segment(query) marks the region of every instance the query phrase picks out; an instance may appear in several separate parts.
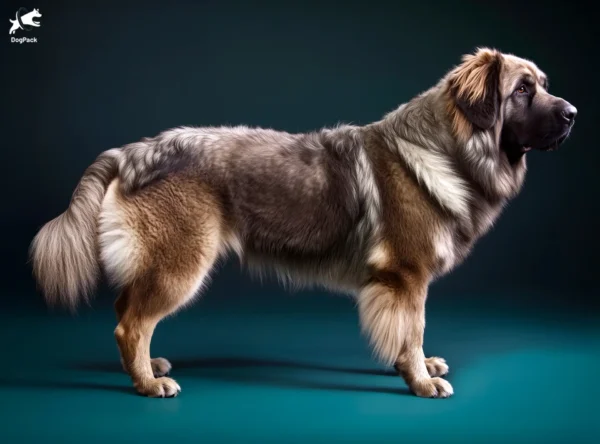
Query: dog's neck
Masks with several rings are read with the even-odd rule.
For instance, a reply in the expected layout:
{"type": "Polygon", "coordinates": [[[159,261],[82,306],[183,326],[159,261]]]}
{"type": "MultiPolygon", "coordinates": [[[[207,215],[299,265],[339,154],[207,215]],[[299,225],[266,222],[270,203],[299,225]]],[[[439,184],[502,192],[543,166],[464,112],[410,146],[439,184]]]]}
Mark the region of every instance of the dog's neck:
{"type": "Polygon", "coordinates": [[[420,181],[432,194],[431,183],[437,176],[441,182],[446,182],[446,189],[436,189],[436,199],[452,212],[463,212],[464,205],[460,203],[464,200],[471,201],[473,196],[467,194],[475,192],[492,204],[503,202],[515,196],[521,190],[526,170],[526,160],[524,155],[517,159],[511,158],[500,147],[501,119],[492,129],[484,130],[474,128],[467,140],[462,142],[453,132],[451,116],[448,115],[447,96],[442,83],[401,106],[387,115],[377,124],[383,132],[391,148],[397,150],[401,156],[420,181]],[[440,195],[449,193],[455,196],[450,199],[444,198],[440,195]],[[424,156],[429,158],[430,165],[422,161],[424,156]],[[466,189],[465,193],[459,192],[462,187],[466,189]]]}

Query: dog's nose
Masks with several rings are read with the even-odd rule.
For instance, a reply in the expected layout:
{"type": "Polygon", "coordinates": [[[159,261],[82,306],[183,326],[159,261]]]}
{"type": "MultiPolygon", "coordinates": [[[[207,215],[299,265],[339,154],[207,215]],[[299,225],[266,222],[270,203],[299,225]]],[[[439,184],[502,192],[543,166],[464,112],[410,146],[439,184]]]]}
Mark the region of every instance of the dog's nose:
{"type": "Polygon", "coordinates": [[[573,121],[577,114],[577,109],[573,105],[569,104],[562,110],[561,115],[569,122],[573,121]]]}

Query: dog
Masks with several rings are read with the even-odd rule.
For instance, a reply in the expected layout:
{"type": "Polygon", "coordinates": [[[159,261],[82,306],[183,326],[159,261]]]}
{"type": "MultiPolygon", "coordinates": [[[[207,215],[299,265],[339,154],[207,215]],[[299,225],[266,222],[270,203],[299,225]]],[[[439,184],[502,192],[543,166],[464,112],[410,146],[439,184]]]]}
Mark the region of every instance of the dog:
{"type": "MultiPolygon", "coordinates": [[[[38,9],[35,9],[20,17],[21,21],[24,26],[29,26],[40,27],[40,23],[33,20],[36,18],[42,17],[38,9]]],[[[9,20],[12,24],[11,29],[10,27],[9,35],[15,34],[16,30],[23,29],[19,23],[19,17],[17,12],[15,20],[9,20]]]]}
{"type": "Polygon", "coordinates": [[[141,141],[103,152],[85,172],[66,211],[40,229],[30,246],[34,274],[48,302],[73,307],[91,294],[101,272],[121,291],[115,303],[118,323],[115,332],[123,366],[140,395],[171,398],[181,391],[176,381],[166,376],[172,367],[165,358],[150,359],[150,341],[157,322],[192,302],[205,285],[216,261],[232,252],[255,273],[275,273],[285,284],[314,285],[356,296],[361,328],[381,362],[395,367],[413,393],[421,397],[447,398],[453,394],[452,385],[442,378],[449,370],[444,358],[424,356],[425,303],[429,284],[461,263],[479,238],[488,231],[507,203],[520,192],[526,172],[526,152],[555,150],[570,134],[577,111],[573,105],[549,93],[547,76],[531,61],[490,48],[478,48],[445,74],[436,85],[372,123],[362,126],[343,125],[303,134],[248,127],[179,127],[141,141]]]}

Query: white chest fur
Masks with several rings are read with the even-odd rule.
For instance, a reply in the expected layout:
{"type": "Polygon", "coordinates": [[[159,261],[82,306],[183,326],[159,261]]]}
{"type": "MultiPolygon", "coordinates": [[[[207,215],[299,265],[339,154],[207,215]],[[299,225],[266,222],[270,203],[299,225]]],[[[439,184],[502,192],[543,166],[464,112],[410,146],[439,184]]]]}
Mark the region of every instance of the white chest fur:
{"type": "Polygon", "coordinates": [[[437,267],[436,274],[439,276],[446,274],[453,268],[457,261],[456,248],[453,234],[450,228],[442,224],[435,233],[433,240],[434,246],[434,250],[436,257],[437,267]]]}

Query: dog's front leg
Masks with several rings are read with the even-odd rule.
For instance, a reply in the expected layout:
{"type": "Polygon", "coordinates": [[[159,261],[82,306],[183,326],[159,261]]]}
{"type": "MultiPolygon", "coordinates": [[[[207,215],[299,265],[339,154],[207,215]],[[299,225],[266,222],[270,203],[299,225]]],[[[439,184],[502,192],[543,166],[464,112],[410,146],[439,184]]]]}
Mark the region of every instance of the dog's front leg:
{"type": "Polygon", "coordinates": [[[453,388],[447,381],[439,377],[432,377],[428,370],[427,363],[423,350],[423,341],[425,322],[425,303],[427,292],[427,279],[420,278],[419,273],[413,272],[377,273],[368,285],[363,288],[359,295],[358,302],[361,327],[368,336],[377,355],[388,365],[394,364],[411,390],[418,396],[444,398],[453,395],[453,388]]]}

